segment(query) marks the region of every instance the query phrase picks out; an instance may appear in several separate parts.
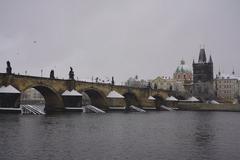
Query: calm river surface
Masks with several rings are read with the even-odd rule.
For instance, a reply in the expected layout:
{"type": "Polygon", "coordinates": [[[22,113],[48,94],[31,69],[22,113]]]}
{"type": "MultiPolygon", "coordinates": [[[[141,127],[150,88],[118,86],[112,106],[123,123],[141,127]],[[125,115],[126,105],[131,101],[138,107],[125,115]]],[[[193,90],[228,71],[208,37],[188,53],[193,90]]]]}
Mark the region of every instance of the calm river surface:
{"type": "Polygon", "coordinates": [[[165,112],[131,113],[84,114],[79,113],[69,114],[71,113],[64,114],[39,116],[25,115],[12,115],[0,114],[0,160],[81,160],[100,160],[104,159],[109,160],[125,159],[134,160],[157,160],[161,159],[166,160],[240,160],[240,113],[224,112],[185,112],[181,111],[175,112],[165,112]]]}

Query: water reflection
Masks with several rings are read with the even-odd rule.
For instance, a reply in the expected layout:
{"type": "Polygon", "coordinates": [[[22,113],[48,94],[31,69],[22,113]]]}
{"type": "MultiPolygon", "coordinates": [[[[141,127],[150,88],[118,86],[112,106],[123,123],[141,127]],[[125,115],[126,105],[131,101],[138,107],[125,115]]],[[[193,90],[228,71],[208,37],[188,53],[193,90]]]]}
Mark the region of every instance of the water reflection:
{"type": "Polygon", "coordinates": [[[205,112],[201,114],[196,114],[196,124],[195,131],[194,135],[195,135],[196,144],[200,146],[206,146],[213,141],[213,140],[215,133],[214,126],[211,125],[214,125],[213,118],[214,120],[214,113],[212,112],[205,112]]]}
{"type": "Polygon", "coordinates": [[[0,115],[0,159],[7,160],[17,159],[21,160],[30,159],[68,160],[81,159],[99,160],[104,159],[129,159],[133,160],[144,159],[153,160],[158,159],[177,160],[175,159],[186,160],[216,160],[223,160],[240,159],[239,152],[240,141],[240,128],[239,123],[240,118],[239,114],[233,113],[209,112],[149,112],[145,114],[137,113],[112,113],[100,115],[98,114],[72,114],[37,116],[32,116],[0,115]]]}
{"type": "Polygon", "coordinates": [[[215,113],[213,112],[202,112],[201,114],[197,113],[195,114],[196,118],[195,120],[196,124],[194,132],[194,145],[196,152],[197,150],[196,155],[199,155],[201,159],[214,159],[214,151],[215,153],[214,146],[215,146],[214,142],[215,132],[214,121],[215,113]]]}

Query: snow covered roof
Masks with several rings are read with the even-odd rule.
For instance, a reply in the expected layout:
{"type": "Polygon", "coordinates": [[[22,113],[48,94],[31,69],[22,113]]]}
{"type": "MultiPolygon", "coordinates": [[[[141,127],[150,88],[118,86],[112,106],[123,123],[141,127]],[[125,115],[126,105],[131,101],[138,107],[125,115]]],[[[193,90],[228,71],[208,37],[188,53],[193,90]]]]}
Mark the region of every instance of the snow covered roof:
{"type": "Polygon", "coordinates": [[[171,97],[167,97],[166,100],[169,101],[178,101],[178,99],[177,99],[173,96],[169,96],[171,97]]]}
{"type": "Polygon", "coordinates": [[[150,97],[149,95],[148,100],[155,100],[155,98],[151,96],[150,97]]]}
{"type": "Polygon", "coordinates": [[[62,96],[82,96],[82,94],[81,94],[75,90],[70,91],[66,90],[66,91],[62,93],[62,96]]]}
{"type": "Polygon", "coordinates": [[[4,86],[0,87],[0,93],[19,93],[21,92],[17,90],[17,89],[10,85],[6,86],[8,87],[4,86]]]}
{"type": "Polygon", "coordinates": [[[218,80],[219,79],[227,79],[234,80],[235,79],[240,80],[240,77],[237,75],[223,74],[219,75],[221,76],[217,75],[218,80]]]}
{"type": "Polygon", "coordinates": [[[123,96],[117,92],[113,90],[114,91],[109,92],[109,95],[108,93],[107,98],[119,98],[123,99],[125,97],[123,96]]]}
{"type": "Polygon", "coordinates": [[[193,97],[191,97],[184,101],[198,102],[199,100],[196,98],[192,96],[193,97]]]}

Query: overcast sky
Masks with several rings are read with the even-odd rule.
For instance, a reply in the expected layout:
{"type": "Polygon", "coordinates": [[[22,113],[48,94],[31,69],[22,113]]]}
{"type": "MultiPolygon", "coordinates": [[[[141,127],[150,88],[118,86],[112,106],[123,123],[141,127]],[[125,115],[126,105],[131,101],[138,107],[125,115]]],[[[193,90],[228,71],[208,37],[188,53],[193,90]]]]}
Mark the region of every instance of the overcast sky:
{"type": "Polygon", "coordinates": [[[68,78],[69,66],[72,66],[75,72],[75,76],[83,79],[97,76],[106,77],[114,76],[117,82],[121,82],[127,80],[130,76],[139,75],[140,78],[148,79],[152,79],[160,75],[166,75],[171,76],[180,62],[182,57],[190,67],[193,59],[197,60],[201,43],[205,46],[208,58],[211,53],[214,63],[214,69],[216,73],[220,69],[226,73],[230,73],[234,67],[236,72],[240,73],[240,0],[0,0],[0,72],[5,72],[6,68],[6,61],[10,60],[13,68],[13,72],[24,74],[26,69],[28,74],[40,76],[42,68],[44,76],[49,76],[50,69],[55,69],[56,76],[60,78],[68,78]]]}

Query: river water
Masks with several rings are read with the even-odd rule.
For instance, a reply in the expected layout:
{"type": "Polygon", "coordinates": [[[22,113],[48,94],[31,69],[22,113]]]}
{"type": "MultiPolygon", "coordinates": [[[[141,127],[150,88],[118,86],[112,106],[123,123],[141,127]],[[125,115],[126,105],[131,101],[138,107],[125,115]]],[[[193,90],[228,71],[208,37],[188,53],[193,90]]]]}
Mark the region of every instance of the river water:
{"type": "Polygon", "coordinates": [[[39,116],[25,115],[12,115],[0,114],[0,160],[81,160],[123,160],[127,159],[132,160],[157,160],[161,159],[166,160],[240,160],[240,113],[226,112],[186,112],[182,111],[172,112],[162,111],[164,112],[130,113],[117,113],[97,114],[71,113],[39,116]]]}

